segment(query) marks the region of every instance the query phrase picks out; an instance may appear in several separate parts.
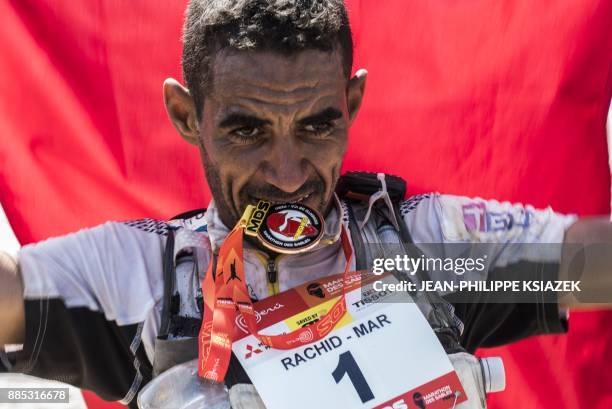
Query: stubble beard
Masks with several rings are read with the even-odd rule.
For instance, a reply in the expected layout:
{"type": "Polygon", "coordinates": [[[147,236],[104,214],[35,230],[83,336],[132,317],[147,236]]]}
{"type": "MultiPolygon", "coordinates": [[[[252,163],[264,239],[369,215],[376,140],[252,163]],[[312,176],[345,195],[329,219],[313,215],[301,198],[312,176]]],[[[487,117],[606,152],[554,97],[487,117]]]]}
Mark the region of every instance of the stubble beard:
{"type": "MultiPolygon", "coordinates": [[[[237,213],[242,209],[237,209],[231,203],[227,201],[224,194],[222,181],[219,173],[208,156],[205,149],[201,148],[201,156],[206,179],[213,197],[221,221],[230,229],[237,223],[241,215],[237,213]]],[[[333,206],[333,193],[327,197],[322,199],[319,210],[325,218],[333,206]]],[[[333,192],[339,178],[339,167],[332,169],[332,182],[333,186],[332,191],[333,192]]],[[[325,188],[323,180],[321,180],[323,194],[325,194],[325,188]]]]}

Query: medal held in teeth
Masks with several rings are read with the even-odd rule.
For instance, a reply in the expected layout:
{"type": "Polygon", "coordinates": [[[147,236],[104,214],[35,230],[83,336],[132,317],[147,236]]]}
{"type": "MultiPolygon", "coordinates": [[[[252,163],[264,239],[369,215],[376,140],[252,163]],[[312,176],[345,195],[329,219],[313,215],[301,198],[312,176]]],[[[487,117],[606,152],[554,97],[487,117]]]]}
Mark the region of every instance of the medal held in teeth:
{"type": "Polygon", "coordinates": [[[323,234],[323,219],[317,211],[299,203],[273,204],[262,200],[255,206],[250,205],[245,212],[245,234],[256,238],[267,248],[278,253],[293,254],[306,251],[314,247],[320,240],[323,234]]]}

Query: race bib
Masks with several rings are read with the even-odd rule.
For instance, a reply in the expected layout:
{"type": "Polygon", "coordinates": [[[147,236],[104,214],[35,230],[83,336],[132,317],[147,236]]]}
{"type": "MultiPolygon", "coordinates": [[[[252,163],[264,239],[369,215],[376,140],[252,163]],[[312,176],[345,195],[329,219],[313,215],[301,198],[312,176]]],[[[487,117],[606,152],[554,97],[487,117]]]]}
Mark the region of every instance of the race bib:
{"type": "MultiPolygon", "coordinates": [[[[449,359],[433,331],[415,303],[410,302],[406,293],[380,292],[371,287],[374,280],[381,280],[381,276],[370,276],[362,279],[356,274],[347,291],[347,312],[328,336],[316,342],[290,350],[271,349],[260,343],[254,336],[249,335],[241,316],[237,318],[237,332],[233,346],[233,351],[246,371],[268,409],[376,408],[395,409],[422,408],[451,408],[467,399],[449,359]]],[[[262,334],[273,335],[289,332],[298,328],[315,324],[330,308],[342,291],[342,276],[333,276],[312,282],[255,303],[256,317],[262,334]]],[[[382,278],[385,282],[397,281],[394,277],[387,275],[382,278]]]]}

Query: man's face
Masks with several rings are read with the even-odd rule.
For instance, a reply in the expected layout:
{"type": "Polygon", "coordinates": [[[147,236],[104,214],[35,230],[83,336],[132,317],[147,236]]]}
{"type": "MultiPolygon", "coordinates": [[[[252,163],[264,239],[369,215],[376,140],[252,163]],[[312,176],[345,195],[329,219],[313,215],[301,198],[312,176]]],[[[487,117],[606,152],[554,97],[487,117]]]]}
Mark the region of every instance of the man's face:
{"type": "MultiPolygon", "coordinates": [[[[343,73],[340,53],[307,50],[290,56],[269,52],[254,52],[222,51],[216,55],[212,69],[212,85],[205,95],[202,117],[197,126],[199,133],[197,139],[205,169],[207,179],[222,220],[231,229],[248,204],[256,204],[261,198],[273,202],[301,202],[324,213],[329,207],[346,148],[348,129],[356,111],[354,93],[350,92],[351,84],[343,73]]],[[[361,84],[358,98],[360,103],[363,88],[361,84]]]]}

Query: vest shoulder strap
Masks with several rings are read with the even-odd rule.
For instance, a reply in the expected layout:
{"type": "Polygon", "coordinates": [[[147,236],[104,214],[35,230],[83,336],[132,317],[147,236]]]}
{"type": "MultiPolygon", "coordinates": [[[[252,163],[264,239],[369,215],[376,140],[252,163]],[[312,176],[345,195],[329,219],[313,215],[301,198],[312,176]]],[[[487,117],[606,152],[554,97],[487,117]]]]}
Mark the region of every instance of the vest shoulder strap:
{"type": "MultiPolygon", "coordinates": [[[[401,215],[400,203],[406,190],[406,182],[397,176],[391,176],[361,172],[341,176],[337,193],[345,200],[349,221],[349,230],[355,253],[356,267],[359,271],[372,267],[374,258],[395,257],[399,252],[414,258],[423,257],[423,252],[414,243],[408,228],[401,215]],[[359,182],[366,186],[359,186],[359,182]]],[[[454,307],[438,293],[426,292],[416,296],[417,304],[429,322],[447,352],[451,353],[464,351],[459,342],[463,323],[454,315],[454,307]]],[[[431,279],[427,270],[418,270],[416,275],[410,277],[400,272],[394,272],[398,279],[420,282],[431,279]]]]}
{"type": "MultiPolygon", "coordinates": [[[[164,285],[160,329],[158,335],[158,339],[168,339],[168,337],[183,336],[189,337],[196,336],[199,330],[200,320],[196,318],[188,317],[179,315],[181,296],[176,290],[176,264],[182,262],[190,262],[194,263],[194,271],[197,271],[197,258],[195,254],[186,254],[174,259],[175,234],[175,228],[168,228],[168,235],[163,256],[163,277],[164,285]]],[[[187,220],[205,212],[205,208],[187,211],[176,216],[170,220],[187,220]]],[[[201,291],[199,291],[196,297],[197,304],[201,313],[203,310],[202,303],[203,303],[201,291]]]]}

